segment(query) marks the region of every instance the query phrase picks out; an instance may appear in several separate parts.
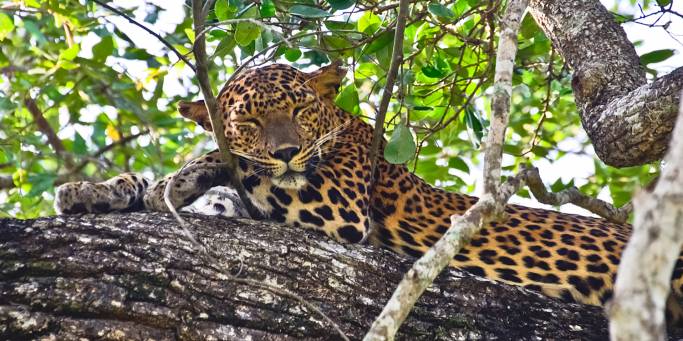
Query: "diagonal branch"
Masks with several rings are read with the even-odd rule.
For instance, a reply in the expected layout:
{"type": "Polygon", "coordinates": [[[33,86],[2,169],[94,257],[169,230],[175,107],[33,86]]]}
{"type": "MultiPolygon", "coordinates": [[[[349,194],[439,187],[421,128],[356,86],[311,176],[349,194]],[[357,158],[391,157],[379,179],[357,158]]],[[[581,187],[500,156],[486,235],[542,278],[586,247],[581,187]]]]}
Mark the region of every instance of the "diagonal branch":
{"type": "Polygon", "coordinates": [[[502,149],[507,125],[512,85],[512,73],[517,47],[517,34],[523,13],[527,5],[528,0],[511,0],[502,21],[496,65],[494,88],[494,96],[492,104],[493,114],[490,131],[485,144],[485,164],[484,168],[485,192],[481,199],[463,215],[451,217],[451,227],[442,238],[417,261],[404,277],[366,335],[364,340],[393,340],[398,329],[404,321],[417,300],[455,255],[484,224],[501,215],[508,199],[523,185],[524,173],[510,179],[505,184],[500,185],[502,149]]]}
{"type": "Polygon", "coordinates": [[[384,125],[386,114],[390,100],[393,94],[393,88],[399,66],[403,63],[403,45],[404,33],[410,4],[408,0],[401,0],[399,3],[399,12],[396,21],[396,25],[393,46],[393,52],[389,69],[386,78],[386,82],[380,103],[379,110],[375,118],[375,124],[370,152],[371,164],[371,179],[370,184],[373,188],[375,174],[381,141],[382,141],[384,132],[384,125]]]}
{"type": "Polygon", "coordinates": [[[248,197],[242,183],[237,176],[237,161],[230,151],[228,142],[224,132],[224,126],[217,109],[217,104],[210,81],[208,77],[208,65],[206,51],[205,37],[200,34],[205,28],[205,24],[206,14],[202,6],[202,1],[198,0],[192,0],[192,9],[193,19],[196,36],[193,52],[197,63],[197,68],[196,73],[199,85],[208,111],[216,142],[223,162],[229,165],[228,170],[231,177],[231,181],[238,193],[247,210],[252,218],[256,218],[260,216],[259,212],[251,202],[248,197]]]}
{"type": "Polygon", "coordinates": [[[105,3],[100,0],[92,0],[92,1],[126,19],[132,24],[141,28],[146,32],[153,36],[163,44],[171,51],[181,60],[187,64],[192,70],[196,72],[196,68],[195,67],[184,54],[181,53],[169,42],[160,35],[144,25],[138,22],[120,10],[105,3]]]}
{"type": "Polygon", "coordinates": [[[58,156],[64,161],[66,168],[70,171],[74,165],[74,159],[67,153],[61,140],[45,118],[44,114],[38,107],[34,99],[27,95],[24,99],[24,103],[27,109],[32,116],[35,123],[36,123],[38,130],[45,135],[50,145],[58,156]]]}

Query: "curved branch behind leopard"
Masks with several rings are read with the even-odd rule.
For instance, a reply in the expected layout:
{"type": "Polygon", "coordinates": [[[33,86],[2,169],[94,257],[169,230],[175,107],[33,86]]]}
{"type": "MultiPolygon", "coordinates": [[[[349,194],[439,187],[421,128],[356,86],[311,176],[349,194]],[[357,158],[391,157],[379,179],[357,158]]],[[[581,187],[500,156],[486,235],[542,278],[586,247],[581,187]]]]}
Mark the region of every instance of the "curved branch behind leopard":
{"type": "Polygon", "coordinates": [[[580,114],[582,124],[593,144],[597,155],[606,164],[616,167],[636,166],[660,160],[665,156],[677,114],[680,92],[683,88],[683,66],[648,84],[644,69],[633,45],[628,39],[624,30],[614,19],[613,15],[597,0],[531,0],[529,11],[565,60],[573,68],[572,85],[576,104],[580,114]]]}

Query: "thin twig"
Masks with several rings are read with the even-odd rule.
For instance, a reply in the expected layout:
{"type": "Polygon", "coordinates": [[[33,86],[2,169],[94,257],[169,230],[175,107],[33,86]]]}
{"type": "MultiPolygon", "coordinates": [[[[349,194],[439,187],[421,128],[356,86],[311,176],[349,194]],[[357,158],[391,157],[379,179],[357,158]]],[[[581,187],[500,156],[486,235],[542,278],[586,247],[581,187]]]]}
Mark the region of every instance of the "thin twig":
{"type": "Polygon", "coordinates": [[[499,48],[497,53],[494,89],[494,98],[492,104],[493,116],[491,122],[491,128],[485,144],[485,158],[484,173],[485,185],[484,194],[479,201],[461,216],[452,215],[450,228],[439,241],[415,262],[413,266],[404,277],[366,335],[364,340],[393,340],[396,333],[417,300],[436,277],[475,233],[486,223],[500,216],[508,199],[524,184],[525,171],[501,185],[500,181],[502,150],[508,119],[512,82],[512,73],[517,47],[517,34],[523,13],[527,5],[528,0],[511,0],[502,21],[499,48]]]}
{"type": "Polygon", "coordinates": [[[181,60],[187,64],[192,70],[196,72],[195,66],[187,59],[185,55],[181,53],[169,42],[160,35],[144,25],[140,23],[126,14],[120,10],[105,3],[100,0],[91,0],[103,7],[123,17],[127,20],[132,24],[139,27],[156,38],[177,56],[181,60]]]}
{"type": "Polygon", "coordinates": [[[370,151],[371,165],[371,175],[370,188],[374,187],[375,180],[375,174],[379,153],[379,149],[384,133],[384,123],[389,103],[393,94],[393,90],[394,84],[399,67],[403,62],[403,42],[407,16],[409,11],[409,0],[400,0],[399,5],[399,10],[396,22],[392,56],[389,70],[386,76],[386,82],[380,103],[379,110],[376,116],[372,142],[370,151]]]}

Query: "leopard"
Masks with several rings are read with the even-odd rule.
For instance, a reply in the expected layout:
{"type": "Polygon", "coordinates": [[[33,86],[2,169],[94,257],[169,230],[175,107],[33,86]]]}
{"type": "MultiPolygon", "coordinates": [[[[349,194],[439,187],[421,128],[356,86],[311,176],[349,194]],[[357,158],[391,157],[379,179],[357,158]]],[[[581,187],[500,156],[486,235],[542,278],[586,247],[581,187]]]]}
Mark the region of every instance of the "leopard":
{"type": "MultiPolygon", "coordinates": [[[[305,72],[285,64],[272,64],[245,70],[224,86],[217,96],[218,116],[223,125],[223,131],[214,131],[204,101],[180,102],[178,108],[181,115],[213,134],[223,134],[229,143],[230,152],[237,158],[236,177],[242,184],[246,194],[263,218],[307,229],[320,231],[340,243],[369,243],[412,257],[419,257],[432,247],[451,226],[451,216],[463,214],[478,201],[477,197],[443,190],[427,183],[402,164],[390,163],[379,153],[374,175],[372,171],[371,148],[374,128],[362,118],[340,108],[334,101],[348,70],[336,62],[311,72],[305,72]]],[[[508,204],[505,209],[505,216],[482,227],[450,262],[451,266],[473,275],[526,288],[564,301],[601,306],[611,299],[621,254],[633,229],[628,223],[615,223],[601,218],[508,204]]],[[[163,195],[167,184],[175,178],[168,194],[172,206],[192,212],[233,216],[249,216],[230,183],[231,175],[224,167],[217,167],[222,159],[218,149],[190,161],[185,167],[153,183],[139,174],[124,173],[103,182],[74,182],[61,185],[55,191],[55,210],[60,214],[94,213],[138,210],[169,211],[163,195]],[[228,189],[228,194],[212,191],[212,187],[228,189]]],[[[678,301],[683,292],[683,258],[679,258],[671,278],[672,294],[669,301],[678,301]]],[[[383,138],[380,148],[387,145],[383,138]]]]}

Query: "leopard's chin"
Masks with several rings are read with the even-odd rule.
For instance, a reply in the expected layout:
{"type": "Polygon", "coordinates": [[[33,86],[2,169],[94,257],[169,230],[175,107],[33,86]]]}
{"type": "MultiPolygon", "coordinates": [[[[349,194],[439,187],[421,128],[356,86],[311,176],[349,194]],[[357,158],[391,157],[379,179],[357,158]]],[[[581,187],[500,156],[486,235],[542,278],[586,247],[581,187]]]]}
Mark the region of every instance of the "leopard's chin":
{"type": "Polygon", "coordinates": [[[292,171],[288,171],[281,175],[271,178],[271,182],[276,186],[281,188],[286,189],[298,190],[304,187],[308,182],[304,174],[292,171]]]}

